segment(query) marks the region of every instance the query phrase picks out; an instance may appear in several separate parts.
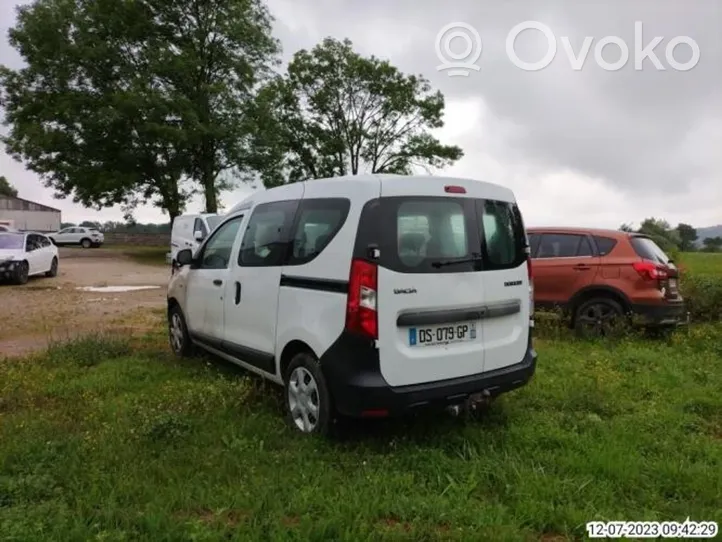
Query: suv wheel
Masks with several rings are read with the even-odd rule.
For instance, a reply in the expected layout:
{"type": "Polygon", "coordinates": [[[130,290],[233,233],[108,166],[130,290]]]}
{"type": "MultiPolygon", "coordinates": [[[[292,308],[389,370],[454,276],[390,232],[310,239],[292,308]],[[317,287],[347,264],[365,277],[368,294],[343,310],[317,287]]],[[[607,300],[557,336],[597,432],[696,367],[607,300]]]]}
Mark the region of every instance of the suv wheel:
{"type": "Polygon", "coordinates": [[[81,246],[85,249],[91,248],[92,244],[91,240],[87,238],[85,238],[81,240],[81,246]]]}
{"type": "Polygon", "coordinates": [[[179,306],[175,306],[170,309],[168,314],[169,336],[169,340],[171,348],[176,356],[181,357],[188,357],[192,352],[192,344],[187,329],[186,323],[181,310],[179,306]]]}
{"type": "Polygon", "coordinates": [[[325,435],[329,434],[335,415],[331,397],[318,360],[311,354],[303,352],[296,355],[291,361],[284,375],[285,395],[285,403],[288,421],[293,428],[304,433],[312,433],[325,435]]]}
{"type": "Polygon", "coordinates": [[[574,321],[574,327],[577,334],[582,337],[606,337],[614,335],[624,324],[624,311],[621,305],[613,299],[600,297],[587,300],[580,305],[575,312],[574,321]]]}

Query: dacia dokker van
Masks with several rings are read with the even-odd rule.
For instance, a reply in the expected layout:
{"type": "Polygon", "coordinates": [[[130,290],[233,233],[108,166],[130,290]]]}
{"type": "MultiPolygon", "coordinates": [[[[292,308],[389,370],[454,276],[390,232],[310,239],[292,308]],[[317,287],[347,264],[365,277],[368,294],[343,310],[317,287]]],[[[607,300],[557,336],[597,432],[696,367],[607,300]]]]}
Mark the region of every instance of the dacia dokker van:
{"type": "Polygon", "coordinates": [[[535,371],[536,354],[532,346],[533,311],[531,270],[526,233],[513,193],[505,187],[480,181],[428,176],[362,175],[293,183],[256,193],[232,209],[196,251],[180,250],[168,291],[169,341],[176,355],[187,355],[195,345],[285,387],[285,403],[290,426],[307,433],[325,433],[337,416],[374,417],[397,415],[425,406],[458,407],[478,398],[490,398],[528,383],[535,371]]]}

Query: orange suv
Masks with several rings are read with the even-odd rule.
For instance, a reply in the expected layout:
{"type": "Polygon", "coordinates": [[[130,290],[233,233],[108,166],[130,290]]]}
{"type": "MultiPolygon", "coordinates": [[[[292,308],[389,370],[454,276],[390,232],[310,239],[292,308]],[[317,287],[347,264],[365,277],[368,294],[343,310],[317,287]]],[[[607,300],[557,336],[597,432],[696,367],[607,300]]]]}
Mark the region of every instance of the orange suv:
{"type": "Polygon", "coordinates": [[[642,234],[600,229],[543,227],[527,229],[532,260],[534,296],[535,306],[540,309],[562,308],[569,317],[571,326],[580,334],[597,336],[607,334],[627,315],[646,326],[675,326],[688,322],[684,302],[679,292],[679,272],[674,263],[652,239],[642,234]]]}

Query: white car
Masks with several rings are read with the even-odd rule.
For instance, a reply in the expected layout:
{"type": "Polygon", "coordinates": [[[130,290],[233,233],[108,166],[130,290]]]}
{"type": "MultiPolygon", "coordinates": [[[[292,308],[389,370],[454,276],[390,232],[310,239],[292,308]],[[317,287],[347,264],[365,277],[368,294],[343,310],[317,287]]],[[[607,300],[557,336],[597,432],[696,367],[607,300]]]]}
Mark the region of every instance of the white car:
{"type": "Polygon", "coordinates": [[[285,403],[290,426],[307,433],[326,433],[337,416],[378,417],[402,414],[428,405],[457,411],[526,384],[535,372],[537,354],[532,345],[533,308],[531,264],[524,224],[511,189],[475,180],[426,176],[360,175],[287,184],[255,194],[232,209],[193,255],[191,250],[180,250],[168,291],[169,344],[177,355],[187,355],[195,345],[285,387],[285,403]]]}
{"type": "Polygon", "coordinates": [[[221,221],[222,217],[216,214],[210,213],[203,213],[201,214],[191,214],[178,216],[174,219],[171,232],[171,244],[170,251],[166,256],[166,261],[171,264],[178,251],[184,249],[188,248],[195,251],[200,244],[221,221]]]}
{"type": "Polygon", "coordinates": [[[48,277],[56,277],[58,272],[58,249],[47,236],[38,233],[28,232],[0,232],[0,280],[10,280],[17,284],[26,284],[29,277],[43,274],[48,277]]]}
{"type": "Polygon", "coordinates": [[[68,245],[79,245],[85,248],[98,247],[104,243],[104,234],[97,229],[85,227],[69,227],[48,235],[55,245],[61,246],[68,245]]]}

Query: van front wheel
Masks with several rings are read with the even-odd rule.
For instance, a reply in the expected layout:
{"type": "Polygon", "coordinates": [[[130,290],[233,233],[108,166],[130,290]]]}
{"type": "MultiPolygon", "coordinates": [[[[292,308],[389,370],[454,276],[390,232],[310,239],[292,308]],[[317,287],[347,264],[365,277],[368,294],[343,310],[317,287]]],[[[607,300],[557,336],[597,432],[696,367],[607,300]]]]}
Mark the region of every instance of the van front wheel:
{"type": "Polygon", "coordinates": [[[328,435],[335,417],[335,411],[329,391],[318,360],[311,353],[301,352],[292,359],[284,375],[285,395],[285,403],[288,422],[295,429],[304,433],[312,433],[324,435],[328,435]]]}

